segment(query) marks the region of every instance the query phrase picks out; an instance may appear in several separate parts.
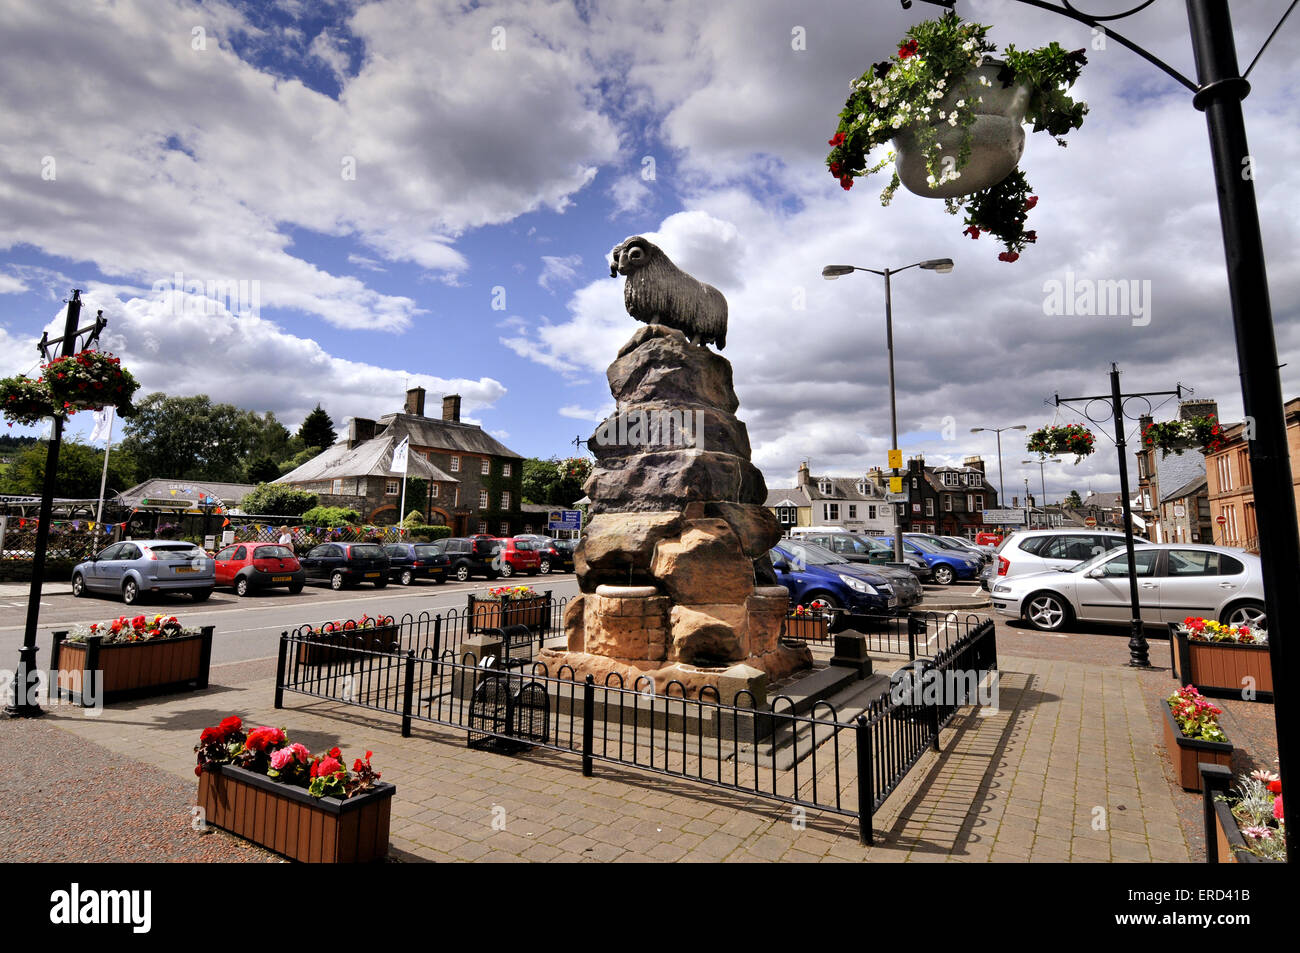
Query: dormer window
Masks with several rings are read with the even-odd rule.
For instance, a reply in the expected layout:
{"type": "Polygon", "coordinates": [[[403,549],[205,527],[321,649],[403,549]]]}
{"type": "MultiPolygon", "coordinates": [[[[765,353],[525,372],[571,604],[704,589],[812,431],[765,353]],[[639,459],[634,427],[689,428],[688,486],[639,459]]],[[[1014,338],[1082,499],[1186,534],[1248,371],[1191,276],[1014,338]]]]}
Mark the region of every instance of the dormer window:
{"type": "Polygon", "coordinates": [[[977,472],[970,474],[969,485],[977,488],[982,487],[982,475],[977,472]]]}
{"type": "Polygon", "coordinates": [[[832,491],[832,483],[828,480],[821,480],[818,485],[819,492],[825,495],[830,495],[832,491]]]}
{"type": "Polygon", "coordinates": [[[865,481],[860,481],[856,486],[857,493],[862,496],[867,496],[867,487],[865,481]]]}

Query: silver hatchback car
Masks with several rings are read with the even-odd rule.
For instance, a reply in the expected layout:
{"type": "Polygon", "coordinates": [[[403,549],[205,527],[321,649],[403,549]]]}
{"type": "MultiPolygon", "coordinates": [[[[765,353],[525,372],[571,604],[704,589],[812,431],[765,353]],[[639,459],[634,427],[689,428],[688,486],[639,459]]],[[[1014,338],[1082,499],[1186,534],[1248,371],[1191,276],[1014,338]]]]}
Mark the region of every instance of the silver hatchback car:
{"type": "MultiPolygon", "coordinates": [[[[1135,565],[1142,622],[1160,627],[1192,616],[1212,619],[1228,624],[1267,628],[1260,558],[1239,549],[1198,544],[1149,544],[1135,549],[1135,565]]],[[[1122,546],[1068,568],[1023,574],[993,583],[992,600],[996,613],[1026,620],[1036,628],[1047,632],[1065,629],[1074,621],[1125,623],[1131,619],[1130,586],[1126,553],[1122,546]]]]}
{"type": "Polygon", "coordinates": [[[188,592],[196,602],[208,599],[215,584],[215,562],[197,545],[182,540],[130,540],[110,545],[91,559],[81,562],[74,567],[72,577],[73,595],[81,597],[93,592],[111,593],[120,596],[127,605],[137,604],[146,593],[188,592]]]}

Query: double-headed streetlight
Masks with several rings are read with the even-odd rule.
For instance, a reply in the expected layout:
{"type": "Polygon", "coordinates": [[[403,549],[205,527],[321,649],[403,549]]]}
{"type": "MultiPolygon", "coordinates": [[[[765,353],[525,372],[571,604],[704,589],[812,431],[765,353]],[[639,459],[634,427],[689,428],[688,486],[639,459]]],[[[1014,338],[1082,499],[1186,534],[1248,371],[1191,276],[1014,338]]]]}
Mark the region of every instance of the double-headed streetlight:
{"type": "Polygon", "coordinates": [[[970,429],[971,434],[987,431],[995,432],[997,436],[999,482],[999,506],[1005,506],[1005,496],[1003,484],[1003,476],[1001,442],[1001,432],[1009,430],[1026,430],[1028,426],[1024,424],[997,428],[974,427],[970,429]]]}
{"type": "MultiPolygon", "coordinates": [[[[885,280],[885,306],[891,422],[891,456],[899,452],[896,407],[895,377],[892,332],[891,275],[915,267],[946,274],[953,270],[954,264],[950,257],[920,261],[901,268],[880,270],[848,265],[827,265],[822,270],[822,276],[828,280],[833,280],[856,271],[863,271],[883,276],[885,280]]],[[[903,520],[899,520],[894,537],[895,562],[903,562],[903,520]]],[[[900,468],[892,463],[901,463],[901,458],[891,461],[890,472],[893,477],[900,477],[900,468]]],[[[904,506],[905,520],[908,516],[910,500],[904,506]]]]}
{"type": "Polygon", "coordinates": [[[1036,460],[1022,460],[1022,465],[1028,465],[1037,464],[1040,468],[1040,483],[1042,491],[1042,495],[1041,504],[1044,509],[1044,522],[1046,526],[1048,518],[1046,509],[1047,503],[1047,496],[1045,488],[1045,484],[1044,467],[1046,462],[1058,463],[1063,462],[1061,458],[1048,458],[1041,456],[1036,460]]]}

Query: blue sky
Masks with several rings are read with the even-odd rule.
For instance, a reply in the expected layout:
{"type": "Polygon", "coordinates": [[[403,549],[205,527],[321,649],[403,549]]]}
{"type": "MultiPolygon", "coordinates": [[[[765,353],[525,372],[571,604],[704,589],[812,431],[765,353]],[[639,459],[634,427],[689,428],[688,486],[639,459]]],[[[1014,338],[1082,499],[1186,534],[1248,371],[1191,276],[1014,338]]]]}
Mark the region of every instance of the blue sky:
{"type": "MultiPolygon", "coordinates": [[[[958,263],[951,276],[911,270],[893,284],[903,448],[938,463],[994,452],[993,440],[970,427],[1050,423],[1052,393],[1099,393],[1114,359],[1131,385],[1165,390],[1180,382],[1218,400],[1227,421],[1241,411],[1205,124],[1184,91],[1114,42],[1100,46],[1087,28],[1004,1],[961,4],[965,16],[994,25],[994,42],[1088,48],[1090,62],[1077,89],[1092,111],[1066,150],[1032,135],[1022,165],[1041,200],[1033,218],[1041,240],[1015,265],[998,262],[991,241],[970,242],[936,202],[903,194],[884,210],[874,180],[845,193],[823,169],[824,152],[851,79],[891,51],[906,27],[936,10],[881,0],[800,4],[772,2],[475,3],[355,2],[195,3],[184,0],[89,5],[60,0],[9,3],[0,64],[0,373],[31,370],[41,329],[62,327],[62,300],[73,286],[111,319],[105,339],[151,390],[203,394],[276,415],[292,428],[319,401],[337,422],[399,409],[406,386],[425,386],[433,413],[443,392],[460,391],[467,415],[524,455],[570,454],[612,405],[603,370],[635,328],[605,261],[609,248],[632,233],[652,236],[680,266],[725,292],[732,315],[727,349],[758,463],[772,486],[787,484],[803,458],[819,473],[852,474],[882,463],[889,443],[881,287],[870,275],[824,283],[819,267],[835,260],[879,268],[947,255],[958,263]],[[1044,307],[1045,283],[1069,276],[1151,282],[1151,319],[1049,315],[1044,307]],[[177,271],[188,280],[258,282],[256,309],[166,290],[177,271]]],[[[1296,87],[1300,21],[1286,24],[1254,74],[1245,112],[1255,157],[1285,393],[1296,395],[1300,153],[1296,87]]],[[[1122,28],[1187,74],[1192,70],[1183,3],[1163,0],[1122,28]]],[[[1048,467],[1048,495],[1116,485],[1113,452],[1048,467]]],[[[1235,6],[1240,57],[1247,63],[1287,4],[1264,0],[1235,6]]],[[[1036,471],[1013,436],[1004,446],[1008,493],[1036,471]]]]}

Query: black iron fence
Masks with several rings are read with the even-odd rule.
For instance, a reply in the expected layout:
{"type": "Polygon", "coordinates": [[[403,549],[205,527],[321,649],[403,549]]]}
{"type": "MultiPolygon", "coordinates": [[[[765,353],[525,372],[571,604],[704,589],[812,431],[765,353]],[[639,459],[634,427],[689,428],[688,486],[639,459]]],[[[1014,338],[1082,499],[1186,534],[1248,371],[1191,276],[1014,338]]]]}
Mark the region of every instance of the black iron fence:
{"type": "MultiPolygon", "coordinates": [[[[871,818],[929,747],[939,748],[939,734],[961,705],[978,701],[925,692],[901,692],[896,684],[856,718],[845,718],[824,700],[801,712],[789,696],[776,696],[767,707],[746,690],[726,699],[710,686],[693,695],[675,680],[659,693],[645,676],[629,687],[615,674],[600,684],[565,665],[552,674],[543,663],[515,657],[481,660],[456,648],[454,633],[464,630],[437,616],[430,620],[403,619],[391,651],[354,641],[321,656],[311,635],[302,630],[281,635],[274,706],[281,709],[286,692],[384,712],[400,718],[402,735],[409,737],[415,721],[464,730],[471,745],[503,751],[538,747],[582,758],[583,774],[591,775],[595,762],[623,765],[822,812],[858,818],[861,842],[872,843],[871,818]]],[[[961,666],[983,666],[968,675],[977,684],[996,666],[993,622],[979,619],[973,624],[956,626],[952,643],[933,657],[912,663],[915,673],[965,674],[961,666]]]]}
{"type": "MultiPolygon", "coordinates": [[[[911,612],[904,615],[880,615],[851,613],[840,610],[827,610],[832,618],[830,632],[853,630],[866,636],[869,651],[882,654],[905,655],[911,660],[932,657],[946,650],[973,627],[983,621],[985,617],[972,613],[962,616],[954,612],[911,612]]],[[[816,642],[826,641],[815,635],[813,626],[799,624],[799,619],[788,619],[786,641],[816,642]]]]}

